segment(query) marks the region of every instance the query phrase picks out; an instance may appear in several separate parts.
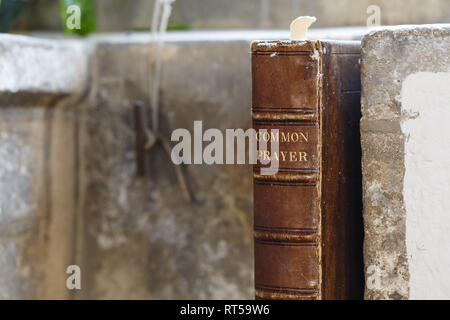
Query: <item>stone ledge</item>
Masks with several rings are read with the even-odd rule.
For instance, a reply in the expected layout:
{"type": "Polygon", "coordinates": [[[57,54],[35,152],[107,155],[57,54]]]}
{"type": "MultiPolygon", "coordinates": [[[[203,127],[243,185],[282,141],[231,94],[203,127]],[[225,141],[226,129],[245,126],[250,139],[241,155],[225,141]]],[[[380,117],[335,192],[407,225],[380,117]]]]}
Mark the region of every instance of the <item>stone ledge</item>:
{"type": "Polygon", "coordinates": [[[18,35],[2,34],[0,38],[0,96],[3,106],[11,101],[19,102],[23,100],[29,100],[30,95],[37,99],[41,96],[47,97],[68,95],[81,92],[87,83],[88,75],[88,58],[87,47],[82,42],[66,40],[60,41],[41,39],[18,35]],[[23,99],[19,96],[25,95],[23,99]]]}
{"type": "MultiPolygon", "coordinates": [[[[211,30],[205,31],[201,30],[191,31],[175,31],[167,32],[163,37],[164,42],[170,43],[179,42],[212,42],[235,41],[251,41],[260,39],[267,40],[273,40],[277,39],[284,40],[289,38],[289,30],[275,30],[271,29],[265,30],[250,30],[242,29],[240,30],[211,30]]],[[[360,40],[370,29],[366,27],[338,27],[336,28],[311,28],[308,33],[309,38],[314,39],[356,40],[360,40]]],[[[82,40],[78,38],[69,38],[76,41],[122,43],[149,43],[153,40],[150,32],[116,32],[114,33],[96,33],[82,40]]],[[[61,33],[55,32],[36,31],[30,33],[31,36],[53,40],[60,40],[69,39],[61,33]]]]}
{"type": "MultiPolygon", "coordinates": [[[[67,96],[75,96],[85,91],[89,86],[89,66],[92,54],[98,44],[125,45],[143,45],[152,43],[152,38],[150,32],[138,32],[95,34],[86,38],[68,38],[60,33],[50,32],[33,32],[30,36],[6,34],[0,35],[0,99],[1,107],[14,106],[52,106],[60,99],[67,96]]],[[[223,48],[224,44],[248,46],[251,41],[257,39],[288,39],[290,32],[283,30],[229,30],[227,31],[189,31],[169,32],[162,39],[169,45],[181,45],[192,44],[196,46],[215,43],[223,48]]],[[[334,39],[351,40],[360,39],[369,29],[361,27],[311,29],[310,34],[310,39],[334,39]]]]}

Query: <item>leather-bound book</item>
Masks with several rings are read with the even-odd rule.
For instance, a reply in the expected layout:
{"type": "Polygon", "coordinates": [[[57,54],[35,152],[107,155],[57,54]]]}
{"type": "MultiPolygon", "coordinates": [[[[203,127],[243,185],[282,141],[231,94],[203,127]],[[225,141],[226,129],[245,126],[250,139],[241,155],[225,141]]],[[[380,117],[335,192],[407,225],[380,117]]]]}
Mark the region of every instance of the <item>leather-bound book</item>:
{"type": "Polygon", "coordinates": [[[258,144],[264,141],[269,145],[267,149],[258,148],[258,162],[254,167],[254,224],[255,246],[255,286],[257,299],[358,299],[363,297],[363,280],[362,241],[361,158],[359,124],[361,114],[360,103],[360,42],[350,41],[254,41],[252,47],[253,126],[256,131],[258,144]],[[262,173],[261,167],[268,167],[267,161],[278,160],[277,171],[272,174],[262,173]],[[270,146],[273,141],[278,142],[278,150],[270,146]]]}

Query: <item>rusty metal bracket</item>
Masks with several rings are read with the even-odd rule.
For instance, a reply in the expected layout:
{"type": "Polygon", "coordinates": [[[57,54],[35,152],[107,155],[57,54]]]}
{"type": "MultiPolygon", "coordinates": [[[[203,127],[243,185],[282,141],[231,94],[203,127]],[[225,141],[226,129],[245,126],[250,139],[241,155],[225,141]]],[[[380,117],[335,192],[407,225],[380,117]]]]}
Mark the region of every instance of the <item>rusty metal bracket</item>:
{"type": "Polygon", "coordinates": [[[145,176],[147,172],[147,154],[145,146],[146,144],[146,132],[145,134],[146,127],[144,123],[144,106],[141,101],[137,101],[134,106],[133,113],[133,117],[135,136],[135,141],[134,145],[135,151],[136,176],[141,177],[145,176]]]}
{"type": "MultiPolygon", "coordinates": [[[[156,144],[160,144],[165,152],[169,159],[171,159],[171,149],[169,141],[163,136],[159,134],[155,135],[146,125],[146,121],[144,105],[141,101],[137,101],[134,106],[133,111],[133,119],[135,135],[134,150],[135,148],[135,157],[136,177],[145,177],[147,173],[148,159],[148,153],[156,144]]],[[[178,183],[180,188],[185,199],[190,202],[195,202],[195,197],[188,185],[184,170],[179,166],[173,164],[178,183]]]]}

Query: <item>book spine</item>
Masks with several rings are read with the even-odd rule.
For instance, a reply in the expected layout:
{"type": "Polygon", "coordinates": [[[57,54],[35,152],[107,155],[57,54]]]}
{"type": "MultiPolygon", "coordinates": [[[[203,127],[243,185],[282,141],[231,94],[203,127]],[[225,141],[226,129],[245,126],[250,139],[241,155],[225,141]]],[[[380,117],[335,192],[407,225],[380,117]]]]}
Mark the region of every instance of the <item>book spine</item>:
{"type": "Polygon", "coordinates": [[[252,108],[253,126],[257,135],[257,142],[278,142],[278,150],[258,150],[258,160],[278,160],[279,165],[278,172],[272,175],[262,175],[261,168],[265,166],[260,162],[254,165],[254,234],[255,266],[255,287],[257,299],[321,299],[321,133],[320,114],[322,53],[320,42],[274,42],[253,42],[252,47],[252,108]]]}

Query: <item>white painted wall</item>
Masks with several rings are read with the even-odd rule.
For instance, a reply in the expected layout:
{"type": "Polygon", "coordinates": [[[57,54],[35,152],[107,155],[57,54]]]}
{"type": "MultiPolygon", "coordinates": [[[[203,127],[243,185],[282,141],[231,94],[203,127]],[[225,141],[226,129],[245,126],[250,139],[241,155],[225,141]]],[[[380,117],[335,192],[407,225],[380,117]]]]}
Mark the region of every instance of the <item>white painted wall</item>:
{"type": "Polygon", "coordinates": [[[406,240],[410,277],[410,299],[450,299],[450,72],[443,73],[420,72],[409,75],[403,83],[401,94],[401,104],[403,119],[401,126],[403,132],[407,138],[405,145],[405,159],[404,198],[407,215],[406,220],[406,240]]]}

